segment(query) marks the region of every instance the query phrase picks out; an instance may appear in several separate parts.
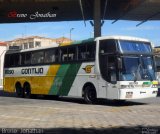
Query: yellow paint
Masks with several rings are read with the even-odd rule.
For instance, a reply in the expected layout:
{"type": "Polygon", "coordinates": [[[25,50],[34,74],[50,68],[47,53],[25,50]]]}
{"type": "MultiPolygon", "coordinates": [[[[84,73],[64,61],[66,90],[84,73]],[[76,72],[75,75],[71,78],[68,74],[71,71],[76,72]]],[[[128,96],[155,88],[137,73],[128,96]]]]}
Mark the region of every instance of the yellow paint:
{"type": "Polygon", "coordinates": [[[51,65],[48,70],[47,75],[48,76],[56,76],[56,74],[60,66],[61,65],[51,65]]]}
{"type": "Polygon", "coordinates": [[[86,73],[91,73],[91,70],[94,65],[88,65],[84,68],[82,69],[84,69],[86,73]]]}
{"type": "Polygon", "coordinates": [[[58,70],[60,66],[61,65],[51,65],[49,68],[47,73],[46,76],[31,76],[25,77],[27,76],[23,77],[8,77],[4,78],[4,83],[5,83],[4,87],[4,91],[11,92],[15,92],[15,86],[16,82],[20,82],[22,87],[23,87],[24,83],[26,82],[30,83],[31,89],[31,93],[34,94],[42,94],[47,95],[49,92],[52,85],[54,81],[54,79],[58,70]]]}
{"type": "Polygon", "coordinates": [[[61,43],[60,46],[64,46],[71,45],[71,42],[67,43],[61,43]]]}
{"type": "Polygon", "coordinates": [[[154,85],[158,85],[158,81],[152,81],[153,86],[154,85]]]}

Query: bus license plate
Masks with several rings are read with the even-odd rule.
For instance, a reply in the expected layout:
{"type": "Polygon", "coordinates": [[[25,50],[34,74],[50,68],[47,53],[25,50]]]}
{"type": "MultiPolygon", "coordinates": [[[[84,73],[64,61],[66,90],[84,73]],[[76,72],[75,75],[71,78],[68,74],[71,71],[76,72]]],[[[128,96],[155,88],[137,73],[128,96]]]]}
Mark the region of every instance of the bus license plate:
{"type": "Polygon", "coordinates": [[[126,93],[126,98],[132,98],[133,94],[129,93],[126,93]]]}

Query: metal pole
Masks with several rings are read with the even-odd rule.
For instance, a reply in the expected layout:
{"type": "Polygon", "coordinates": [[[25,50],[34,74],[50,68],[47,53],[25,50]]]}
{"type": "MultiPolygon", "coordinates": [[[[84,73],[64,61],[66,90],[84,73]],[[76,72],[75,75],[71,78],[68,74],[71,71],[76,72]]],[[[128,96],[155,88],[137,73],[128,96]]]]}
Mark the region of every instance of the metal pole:
{"type": "Polygon", "coordinates": [[[70,31],[70,42],[71,40],[71,33],[73,29],[74,31],[74,28],[71,28],[70,31]]]}
{"type": "Polygon", "coordinates": [[[101,0],[94,0],[94,37],[98,37],[101,36],[101,0]]]}

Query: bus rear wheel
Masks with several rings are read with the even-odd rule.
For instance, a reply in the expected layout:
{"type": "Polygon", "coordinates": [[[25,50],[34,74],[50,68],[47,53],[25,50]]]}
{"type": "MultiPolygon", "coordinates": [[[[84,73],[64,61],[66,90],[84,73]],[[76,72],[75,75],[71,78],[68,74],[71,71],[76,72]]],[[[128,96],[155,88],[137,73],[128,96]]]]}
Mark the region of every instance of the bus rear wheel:
{"type": "Polygon", "coordinates": [[[24,84],[23,91],[24,89],[24,96],[27,98],[31,98],[31,91],[30,86],[27,82],[27,84],[24,84]]]}
{"type": "Polygon", "coordinates": [[[90,104],[94,104],[96,101],[97,97],[95,88],[92,86],[86,86],[84,90],[84,99],[86,103],[90,104]]]}

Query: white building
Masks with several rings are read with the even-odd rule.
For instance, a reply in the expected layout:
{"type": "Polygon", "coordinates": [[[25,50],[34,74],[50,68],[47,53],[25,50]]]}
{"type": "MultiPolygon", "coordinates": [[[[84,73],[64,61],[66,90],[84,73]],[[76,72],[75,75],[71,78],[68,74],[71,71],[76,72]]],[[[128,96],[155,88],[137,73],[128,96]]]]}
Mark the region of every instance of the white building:
{"type": "Polygon", "coordinates": [[[42,37],[38,36],[29,36],[31,37],[20,38],[14,39],[16,40],[9,41],[7,42],[8,46],[20,46],[22,50],[23,49],[26,49],[40,47],[54,46],[58,46],[58,44],[57,44],[55,39],[42,37]]]}
{"type": "Polygon", "coordinates": [[[69,43],[73,41],[65,37],[55,38],[56,39],[43,37],[37,36],[29,36],[31,37],[20,38],[14,39],[16,40],[8,41],[7,44],[9,46],[20,46],[22,50],[23,49],[27,49],[39,47],[55,46],[55,47],[62,43],[69,43]]]}
{"type": "Polygon", "coordinates": [[[4,42],[0,42],[0,88],[4,87],[3,86],[3,71],[4,57],[5,53],[7,49],[7,44],[4,42]]]}

